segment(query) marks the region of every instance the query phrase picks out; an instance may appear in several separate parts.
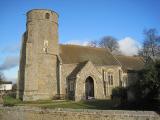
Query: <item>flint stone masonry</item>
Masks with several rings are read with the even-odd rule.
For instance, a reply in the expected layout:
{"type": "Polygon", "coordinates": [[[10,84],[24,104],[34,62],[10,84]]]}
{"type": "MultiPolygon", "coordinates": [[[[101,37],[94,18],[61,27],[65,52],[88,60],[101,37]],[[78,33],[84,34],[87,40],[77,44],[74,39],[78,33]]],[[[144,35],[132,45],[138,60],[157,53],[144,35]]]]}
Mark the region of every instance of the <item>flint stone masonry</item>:
{"type": "Polygon", "coordinates": [[[0,120],[11,120],[12,117],[12,120],[160,120],[160,114],[159,116],[158,112],[150,111],[133,111],[115,110],[98,110],[80,109],[64,109],[60,108],[54,109],[44,109],[33,107],[6,107],[0,106],[0,120]]]}
{"type": "Polygon", "coordinates": [[[19,76],[18,89],[17,98],[23,99],[25,101],[52,99],[57,93],[57,57],[59,48],[58,47],[58,14],[53,11],[49,10],[40,10],[34,9],[36,10],[32,10],[27,13],[27,22],[26,31],[23,37],[20,61],[19,76]]]}
{"type": "MultiPolygon", "coordinates": [[[[128,83],[132,83],[138,79],[136,71],[142,69],[144,65],[144,61],[139,57],[134,57],[116,56],[111,53],[108,49],[102,48],[96,48],[87,46],[73,45],[63,45],[59,44],[58,29],[58,21],[59,15],[55,12],[51,10],[43,9],[34,9],[27,12],[26,30],[23,35],[20,55],[19,74],[17,85],[17,98],[26,101],[46,100],[57,99],[70,99],[78,101],[90,98],[101,99],[110,99],[111,97],[113,88],[122,86],[125,87],[128,83]],[[90,77],[90,83],[87,82],[90,77]],[[129,70],[131,72],[126,72],[129,70]]],[[[132,97],[129,98],[134,98],[133,94],[132,97]]]]}

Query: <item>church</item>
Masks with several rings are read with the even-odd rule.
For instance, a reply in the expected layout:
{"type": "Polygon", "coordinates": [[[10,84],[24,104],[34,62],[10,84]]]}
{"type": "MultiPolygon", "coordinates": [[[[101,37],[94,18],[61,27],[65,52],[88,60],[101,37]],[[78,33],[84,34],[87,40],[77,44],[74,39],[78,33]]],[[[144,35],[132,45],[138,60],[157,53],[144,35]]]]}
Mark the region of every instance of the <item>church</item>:
{"type": "Polygon", "coordinates": [[[23,36],[21,50],[20,54],[19,77],[17,84],[17,98],[21,99],[24,101],[49,100],[54,99],[69,99],[77,101],[91,99],[110,99],[112,93],[112,89],[116,87],[125,87],[133,83],[137,78],[137,71],[141,70],[144,66],[144,62],[142,58],[138,57],[125,56],[121,55],[113,55],[109,50],[102,48],[91,47],[87,46],[73,45],[63,45],[59,44],[58,35],[58,14],[52,10],[42,9],[34,9],[27,12],[27,17],[26,30],[23,36]]]}

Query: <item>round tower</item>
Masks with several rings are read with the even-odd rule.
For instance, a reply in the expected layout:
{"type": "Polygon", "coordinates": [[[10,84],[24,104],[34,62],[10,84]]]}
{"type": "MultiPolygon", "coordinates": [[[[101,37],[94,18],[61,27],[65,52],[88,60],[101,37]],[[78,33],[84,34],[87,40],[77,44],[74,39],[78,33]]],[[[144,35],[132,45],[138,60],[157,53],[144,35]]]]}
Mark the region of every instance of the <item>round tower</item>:
{"type": "Polygon", "coordinates": [[[48,49],[43,49],[43,51],[54,54],[58,54],[58,14],[55,12],[50,10],[40,9],[35,9],[28,12],[27,13],[27,28],[28,38],[28,42],[36,41],[40,43],[40,42],[44,42],[40,45],[43,45],[43,47],[42,46],[40,47],[39,45],[39,48],[47,47],[48,45],[48,49]]]}
{"type": "Polygon", "coordinates": [[[55,12],[50,10],[40,9],[35,9],[28,12],[27,12],[26,37],[26,52],[21,54],[26,54],[25,57],[25,63],[24,85],[24,89],[23,100],[28,101],[36,100],[51,99],[57,94],[58,74],[58,60],[57,56],[59,55],[58,34],[58,14],[55,12]]]}

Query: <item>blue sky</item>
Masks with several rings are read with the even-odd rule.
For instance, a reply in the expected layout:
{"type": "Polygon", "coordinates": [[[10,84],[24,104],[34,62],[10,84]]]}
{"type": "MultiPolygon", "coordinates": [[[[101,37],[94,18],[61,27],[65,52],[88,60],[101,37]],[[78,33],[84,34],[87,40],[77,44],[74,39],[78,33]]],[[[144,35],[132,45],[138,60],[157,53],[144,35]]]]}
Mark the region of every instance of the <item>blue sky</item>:
{"type": "Polygon", "coordinates": [[[160,32],[160,0],[1,0],[0,5],[0,11],[1,15],[0,20],[0,69],[5,75],[8,80],[14,81],[17,77],[18,63],[21,40],[22,35],[25,31],[26,21],[26,11],[33,9],[38,9],[42,8],[51,9],[55,11],[59,14],[59,39],[60,43],[74,43],[83,44],[91,40],[98,40],[104,36],[109,35],[116,37],[126,52],[126,46],[131,47],[135,44],[141,44],[143,41],[143,30],[147,28],[155,28],[160,32]],[[127,40],[132,42],[126,42],[127,40]]]}

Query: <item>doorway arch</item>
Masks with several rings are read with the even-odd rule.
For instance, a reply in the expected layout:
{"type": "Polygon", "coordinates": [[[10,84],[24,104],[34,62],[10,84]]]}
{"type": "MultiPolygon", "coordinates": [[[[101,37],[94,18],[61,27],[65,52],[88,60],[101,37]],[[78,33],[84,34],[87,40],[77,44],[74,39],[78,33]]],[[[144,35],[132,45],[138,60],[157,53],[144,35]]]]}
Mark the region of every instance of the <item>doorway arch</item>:
{"type": "Polygon", "coordinates": [[[93,78],[89,76],[89,78],[88,76],[85,82],[85,93],[86,99],[90,99],[94,98],[94,82],[93,78]]]}

